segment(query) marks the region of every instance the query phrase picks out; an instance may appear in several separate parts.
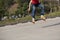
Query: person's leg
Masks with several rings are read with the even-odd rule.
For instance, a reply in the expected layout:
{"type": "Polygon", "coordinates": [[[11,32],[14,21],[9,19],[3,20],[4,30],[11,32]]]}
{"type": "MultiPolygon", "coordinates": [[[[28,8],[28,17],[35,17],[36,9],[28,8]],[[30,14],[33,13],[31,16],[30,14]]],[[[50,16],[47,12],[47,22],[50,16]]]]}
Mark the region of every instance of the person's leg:
{"type": "Polygon", "coordinates": [[[32,18],[32,22],[35,23],[35,5],[32,4],[32,15],[31,13],[32,18]]]}
{"type": "Polygon", "coordinates": [[[39,3],[38,7],[41,8],[41,13],[39,14],[44,15],[44,5],[40,4],[39,3]]]}
{"type": "Polygon", "coordinates": [[[32,5],[32,13],[31,15],[34,19],[35,17],[35,5],[32,5]]]}
{"type": "Polygon", "coordinates": [[[44,12],[45,14],[44,10],[44,6],[41,4],[37,5],[39,6],[40,9],[41,7],[41,14],[40,12],[41,16],[41,19],[45,20],[46,18],[44,16],[44,12]]]}

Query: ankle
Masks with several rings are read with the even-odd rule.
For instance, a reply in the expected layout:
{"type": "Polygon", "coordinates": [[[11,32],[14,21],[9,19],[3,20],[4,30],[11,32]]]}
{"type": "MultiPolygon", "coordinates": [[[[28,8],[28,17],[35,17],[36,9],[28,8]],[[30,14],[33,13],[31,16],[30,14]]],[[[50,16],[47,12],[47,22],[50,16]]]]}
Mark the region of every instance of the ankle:
{"type": "Polygon", "coordinates": [[[32,22],[35,22],[35,18],[32,18],[32,22]]]}

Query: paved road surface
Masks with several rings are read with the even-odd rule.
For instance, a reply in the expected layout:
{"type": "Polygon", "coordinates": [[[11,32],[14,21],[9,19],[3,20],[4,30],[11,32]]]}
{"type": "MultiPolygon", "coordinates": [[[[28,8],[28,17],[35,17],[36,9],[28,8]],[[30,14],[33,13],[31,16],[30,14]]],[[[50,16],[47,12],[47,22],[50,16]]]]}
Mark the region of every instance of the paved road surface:
{"type": "Polygon", "coordinates": [[[56,17],[58,18],[47,19],[47,21],[45,22],[41,20],[36,22],[36,24],[32,24],[31,22],[25,23],[21,23],[14,25],[9,25],[2,27],[0,27],[0,40],[60,40],[60,17],[56,17]]]}

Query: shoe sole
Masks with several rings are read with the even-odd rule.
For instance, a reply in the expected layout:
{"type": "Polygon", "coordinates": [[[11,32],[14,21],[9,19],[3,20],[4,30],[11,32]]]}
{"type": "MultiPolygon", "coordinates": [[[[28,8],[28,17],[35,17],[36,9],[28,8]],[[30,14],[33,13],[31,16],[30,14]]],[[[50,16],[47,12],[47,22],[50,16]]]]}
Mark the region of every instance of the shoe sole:
{"type": "Polygon", "coordinates": [[[35,22],[31,22],[34,24],[35,24],[35,22]]]}
{"type": "Polygon", "coordinates": [[[40,20],[46,21],[46,19],[42,19],[40,20]]]}

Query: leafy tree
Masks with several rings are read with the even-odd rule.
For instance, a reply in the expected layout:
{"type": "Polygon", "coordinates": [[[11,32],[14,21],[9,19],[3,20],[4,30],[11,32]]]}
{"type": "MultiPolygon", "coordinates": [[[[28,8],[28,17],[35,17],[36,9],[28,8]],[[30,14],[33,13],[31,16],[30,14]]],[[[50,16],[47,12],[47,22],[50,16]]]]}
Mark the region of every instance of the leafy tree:
{"type": "Polygon", "coordinates": [[[1,19],[1,18],[5,16],[6,15],[8,15],[6,13],[8,9],[14,2],[13,1],[15,0],[0,0],[0,21],[1,19]]]}

